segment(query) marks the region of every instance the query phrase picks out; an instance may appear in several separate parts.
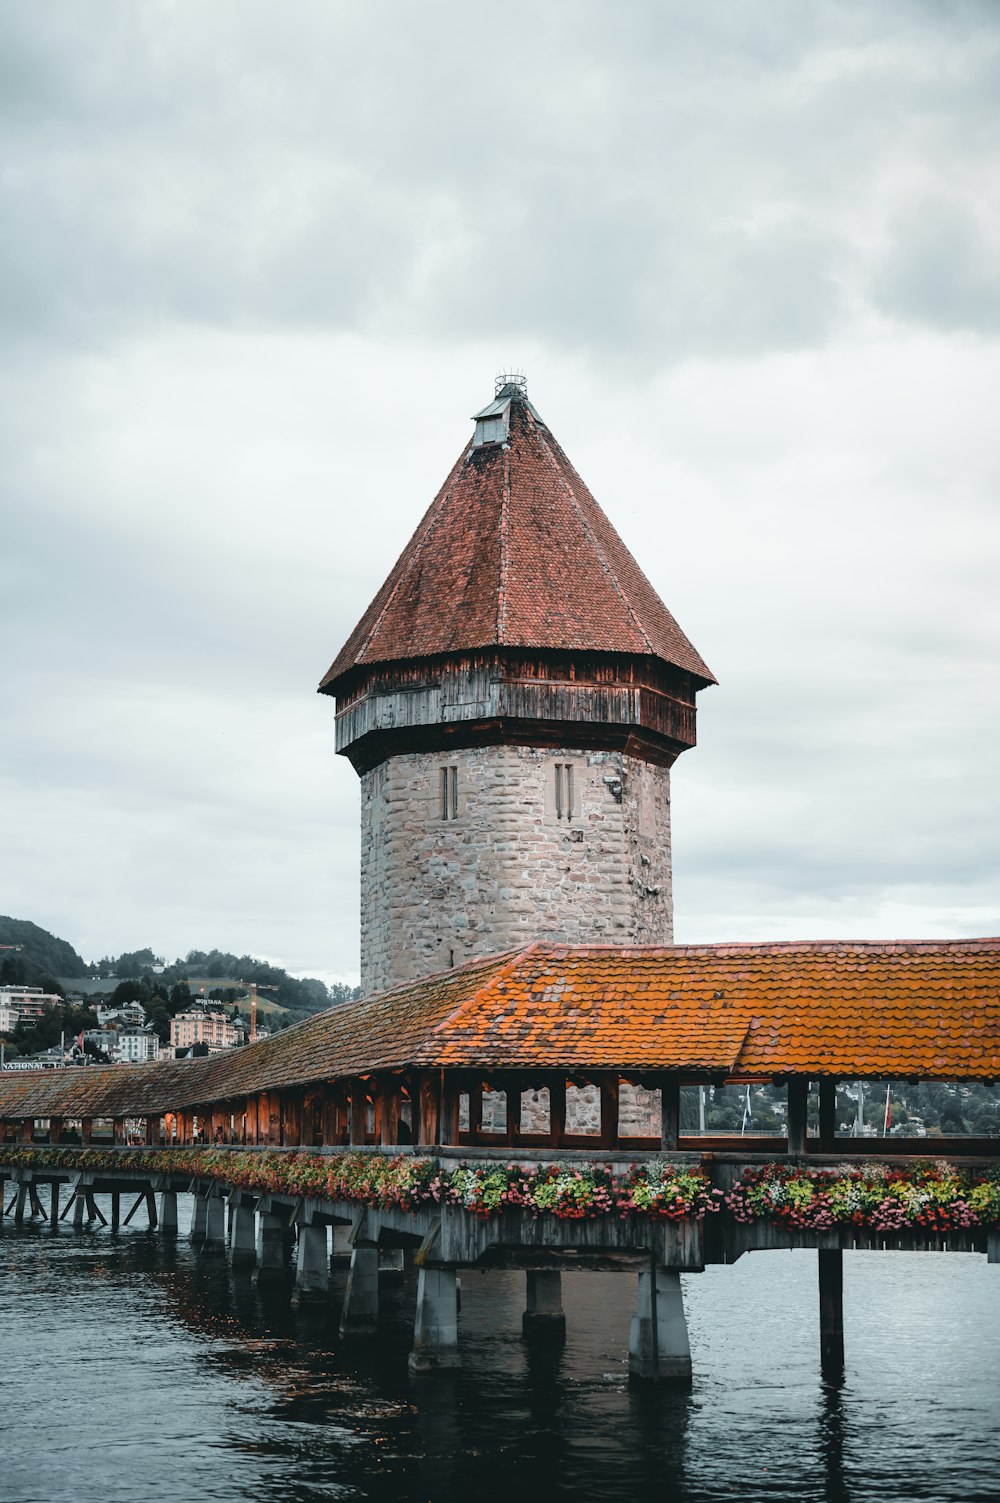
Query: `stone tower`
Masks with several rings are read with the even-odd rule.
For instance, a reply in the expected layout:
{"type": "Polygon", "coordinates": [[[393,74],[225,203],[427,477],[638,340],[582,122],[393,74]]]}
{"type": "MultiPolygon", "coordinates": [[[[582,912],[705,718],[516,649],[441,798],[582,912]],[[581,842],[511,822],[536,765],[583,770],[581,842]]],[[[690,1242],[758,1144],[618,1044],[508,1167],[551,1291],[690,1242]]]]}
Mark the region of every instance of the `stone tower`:
{"type": "Polygon", "coordinates": [[[475,417],[475,431],[398,561],[319,686],[337,699],[336,751],[349,757],[362,779],[361,982],[366,993],[539,939],[565,943],[667,944],[672,941],[670,766],[695,740],[695,693],[714,677],[664,606],[514,377],[498,379],[495,399],[475,417]]]}

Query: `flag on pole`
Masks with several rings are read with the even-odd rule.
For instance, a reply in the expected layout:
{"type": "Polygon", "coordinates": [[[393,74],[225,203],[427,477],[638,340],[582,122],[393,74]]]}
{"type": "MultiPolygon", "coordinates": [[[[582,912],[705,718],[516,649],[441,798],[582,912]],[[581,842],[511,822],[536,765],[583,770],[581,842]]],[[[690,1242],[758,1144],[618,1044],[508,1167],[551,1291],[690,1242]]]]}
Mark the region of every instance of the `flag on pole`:
{"type": "Polygon", "coordinates": [[[890,1094],[891,1086],[887,1085],[883,1132],[883,1136],[887,1135],[891,1128],[892,1122],[891,1099],[890,1094]]]}
{"type": "Polygon", "coordinates": [[[746,1088],[746,1096],[741,1127],[741,1135],[745,1134],[745,1132],[752,1119],[751,1106],[750,1085],[748,1084],[746,1088]]]}

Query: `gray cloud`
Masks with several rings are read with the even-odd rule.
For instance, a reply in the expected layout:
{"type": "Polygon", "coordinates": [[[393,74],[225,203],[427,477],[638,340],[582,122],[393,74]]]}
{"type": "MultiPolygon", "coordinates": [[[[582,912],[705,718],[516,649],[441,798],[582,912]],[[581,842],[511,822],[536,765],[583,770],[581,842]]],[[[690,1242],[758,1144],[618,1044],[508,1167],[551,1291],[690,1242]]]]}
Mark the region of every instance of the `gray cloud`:
{"type": "Polygon", "coordinates": [[[3,499],[0,908],[37,919],[93,954],[142,944],[260,949],[303,971],[350,974],[356,962],[356,778],[332,753],[332,709],[313,689],[448,469],[501,360],[526,361],[535,400],[723,684],[704,698],[699,748],[679,761],[674,781],[679,938],[996,929],[997,740],[996,285],[992,244],[999,28],[993,4],[511,4],[499,15],[467,5],[188,2],[169,6],[5,7],[0,18],[0,321],[0,495],[3,499]]]}
{"type": "MultiPolygon", "coordinates": [[[[557,5],[508,7],[502,44],[493,14],[447,4],[366,6],[223,4],[104,8],[100,24],[79,12],[12,5],[4,11],[5,121],[0,310],[11,333],[90,340],[146,323],[177,318],[228,326],[297,324],[368,332],[465,330],[473,317],[482,334],[534,334],[583,353],[661,363],[699,352],[746,354],[822,343],[845,320],[847,288],[903,318],[937,321],[951,312],[964,324],[989,280],[987,262],[959,236],[940,233],[874,268],[863,224],[889,175],[901,175],[899,216],[928,213],[906,202],[910,174],[922,203],[948,192],[947,168],[961,124],[981,117],[998,70],[998,32],[988,9],[774,5],[750,15],[737,7],[557,5]]],[[[962,140],[968,170],[985,181],[996,160],[996,132],[984,126],[962,140]]]]}

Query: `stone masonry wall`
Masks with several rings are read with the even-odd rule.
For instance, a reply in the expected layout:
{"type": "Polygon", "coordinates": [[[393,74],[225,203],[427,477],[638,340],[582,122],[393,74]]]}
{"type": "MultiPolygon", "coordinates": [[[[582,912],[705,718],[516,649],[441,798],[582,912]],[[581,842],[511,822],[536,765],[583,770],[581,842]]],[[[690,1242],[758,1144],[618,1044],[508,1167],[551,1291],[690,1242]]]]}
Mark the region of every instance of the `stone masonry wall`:
{"type": "Polygon", "coordinates": [[[396,755],[362,776],[361,929],[361,984],[366,993],[443,970],[470,959],[541,940],[577,944],[669,944],[672,940],[669,771],[620,752],[570,751],[500,745],[431,754],[396,755]],[[575,807],[570,817],[556,817],[556,765],[572,765],[575,807]],[[458,818],[442,817],[442,768],[457,767],[458,818]],[[621,798],[605,779],[622,781],[621,798]]]}

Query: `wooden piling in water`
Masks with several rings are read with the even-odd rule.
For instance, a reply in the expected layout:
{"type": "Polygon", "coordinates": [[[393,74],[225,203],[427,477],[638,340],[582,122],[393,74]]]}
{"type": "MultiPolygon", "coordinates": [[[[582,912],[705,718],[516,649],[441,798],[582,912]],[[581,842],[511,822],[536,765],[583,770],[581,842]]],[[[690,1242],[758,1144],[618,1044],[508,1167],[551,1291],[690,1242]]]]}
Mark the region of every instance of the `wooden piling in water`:
{"type": "Polygon", "coordinates": [[[819,1284],[821,1369],[824,1377],[838,1378],[843,1374],[844,1360],[843,1312],[843,1252],[839,1249],[818,1249],[818,1278],[819,1284]]]}

